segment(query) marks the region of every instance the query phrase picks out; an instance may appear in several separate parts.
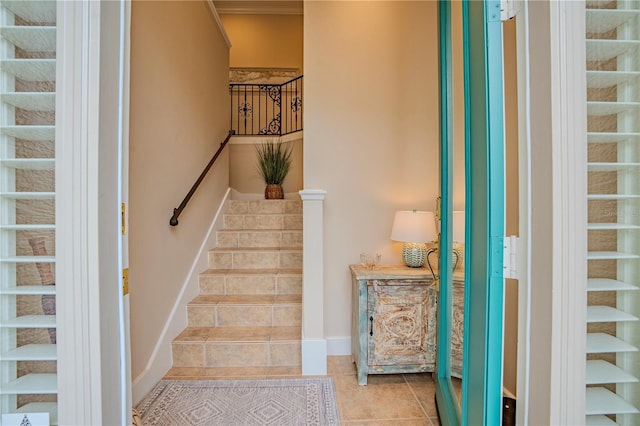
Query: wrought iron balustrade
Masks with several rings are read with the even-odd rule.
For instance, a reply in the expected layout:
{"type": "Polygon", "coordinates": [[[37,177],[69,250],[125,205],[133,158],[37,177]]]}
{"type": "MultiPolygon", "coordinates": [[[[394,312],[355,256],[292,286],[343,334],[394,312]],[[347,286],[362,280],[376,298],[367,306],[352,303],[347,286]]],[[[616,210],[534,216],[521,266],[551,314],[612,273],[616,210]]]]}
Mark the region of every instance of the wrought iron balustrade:
{"type": "Polygon", "coordinates": [[[302,110],[303,106],[302,97],[302,81],[303,75],[281,84],[244,84],[234,83],[230,84],[231,110],[231,130],[235,131],[235,135],[284,135],[302,130],[302,110]]]}

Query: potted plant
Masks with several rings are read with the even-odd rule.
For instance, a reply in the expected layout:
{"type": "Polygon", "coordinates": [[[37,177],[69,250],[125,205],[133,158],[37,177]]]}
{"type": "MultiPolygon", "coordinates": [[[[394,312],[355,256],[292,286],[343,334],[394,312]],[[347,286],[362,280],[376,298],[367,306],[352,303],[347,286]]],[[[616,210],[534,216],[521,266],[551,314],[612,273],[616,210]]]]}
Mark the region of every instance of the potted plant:
{"type": "Polygon", "coordinates": [[[284,143],[279,140],[268,140],[256,145],[256,149],[258,157],[258,171],[263,178],[266,184],[265,193],[265,199],[284,199],[284,193],[282,184],[290,169],[292,157],[293,146],[289,143],[284,143]]]}

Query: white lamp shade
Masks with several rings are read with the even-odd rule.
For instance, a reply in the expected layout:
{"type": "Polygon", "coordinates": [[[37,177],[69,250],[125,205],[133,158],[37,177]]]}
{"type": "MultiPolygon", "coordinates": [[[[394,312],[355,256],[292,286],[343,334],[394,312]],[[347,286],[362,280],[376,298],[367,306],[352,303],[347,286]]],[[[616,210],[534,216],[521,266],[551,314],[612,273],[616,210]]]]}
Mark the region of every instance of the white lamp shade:
{"type": "Polygon", "coordinates": [[[391,240],[412,243],[424,243],[434,241],[437,237],[437,231],[433,212],[427,211],[397,211],[395,216],[391,234],[391,240]]]}

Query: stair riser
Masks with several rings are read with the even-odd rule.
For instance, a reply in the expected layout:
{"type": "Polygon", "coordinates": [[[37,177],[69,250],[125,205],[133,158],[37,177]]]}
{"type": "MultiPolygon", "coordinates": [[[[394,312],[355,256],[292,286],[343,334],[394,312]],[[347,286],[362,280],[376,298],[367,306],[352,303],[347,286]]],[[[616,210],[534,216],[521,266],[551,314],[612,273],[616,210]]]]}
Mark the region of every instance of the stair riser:
{"type": "Polygon", "coordinates": [[[196,343],[174,343],[172,347],[173,353],[173,367],[260,367],[283,366],[301,366],[301,343],[297,341],[285,341],[283,342],[262,342],[222,343],[218,342],[196,343]]]}
{"type": "Polygon", "coordinates": [[[187,307],[188,321],[189,327],[258,327],[283,326],[301,326],[301,313],[302,309],[300,304],[292,304],[290,305],[195,305],[187,307]]]}
{"type": "Polygon", "coordinates": [[[302,214],[302,202],[299,200],[230,200],[227,207],[226,212],[232,214],[302,214]]]}
{"type": "Polygon", "coordinates": [[[294,251],[286,251],[238,252],[230,252],[222,250],[213,250],[209,252],[209,269],[276,269],[280,268],[297,269],[302,268],[302,252],[298,250],[294,251]]]}
{"type": "Polygon", "coordinates": [[[229,230],[302,230],[302,215],[298,214],[274,215],[255,215],[251,214],[243,215],[236,215],[224,214],[224,229],[229,230]]]}
{"type": "Polygon", "coordinates": [[[248,247],[253,248],[280,247],[287,247],[291,248],[298,247],[302,247],[302,231],[265,231],[261,232],[243,231],[219,231],[217,234],[217,247],[226,248],[248,247]]]}
{"type": "Polygon", "coordinates": [[[200,294],[205,295],[281,295],[302,294],[302,275],[258,275],[254,276],[218,275],[201,275],[199,278],[200,294]]]}

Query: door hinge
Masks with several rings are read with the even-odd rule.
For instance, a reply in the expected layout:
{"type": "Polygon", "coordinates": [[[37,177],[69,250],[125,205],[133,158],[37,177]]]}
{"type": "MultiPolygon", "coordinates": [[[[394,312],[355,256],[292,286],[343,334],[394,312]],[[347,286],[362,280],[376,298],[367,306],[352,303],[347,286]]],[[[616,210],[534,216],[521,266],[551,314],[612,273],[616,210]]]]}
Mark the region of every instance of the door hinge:
{"type": "Polygon", "coordinates": [[[121,203],[121,233],[122,235],[126,235],[127,231],[127,218],[126,205],[125,203],[121,203]]]}
{"type": "Polygon", "coordinates": [[[123,286],[123,296],[128,294],[129,292],[129,285],[128,272],[128,268],[124,268],[122,272],[123,286]]]}
{"type": "Polygon", "coordinates": [[[516,236],[505,236],[503,242],[503,277],[506,278],[518,279],[518,268],[517,255],[518,251],[517,248],[519,244],[519,238],[516,236]]]}
{"type": "Polygon", "coordinates": [[[500,0],[500,17],[501,21],[505,21],[510,20],[514,18],[518,12],[516,1],[512,0],[500,0]]]}

